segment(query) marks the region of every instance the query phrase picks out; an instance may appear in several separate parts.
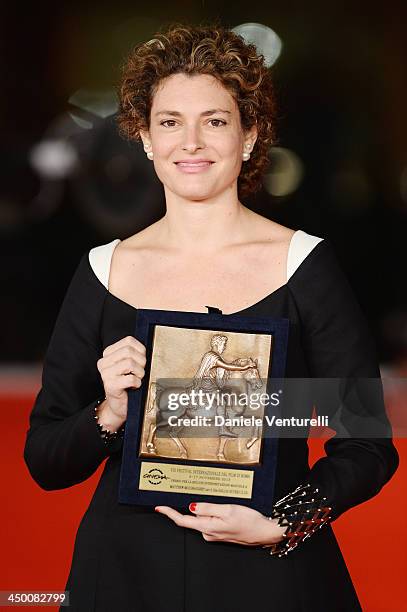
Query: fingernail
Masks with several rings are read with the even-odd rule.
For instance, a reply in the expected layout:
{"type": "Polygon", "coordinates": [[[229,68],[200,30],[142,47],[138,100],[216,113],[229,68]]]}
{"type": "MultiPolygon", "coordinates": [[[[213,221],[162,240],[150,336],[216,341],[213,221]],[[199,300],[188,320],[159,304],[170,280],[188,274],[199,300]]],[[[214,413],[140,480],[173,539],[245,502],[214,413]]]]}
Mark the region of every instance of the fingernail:
{"type": "Polygon", "coordinates": [[[160,510],[156,507],[154,508],[156,512],[160,512],[160,510]]]}
{"type": "Polygon", "coordinates": [[[189,510],[193,512],[195,511],[196,507],[196,503],[190,503],[189,506],[189,510]]]}

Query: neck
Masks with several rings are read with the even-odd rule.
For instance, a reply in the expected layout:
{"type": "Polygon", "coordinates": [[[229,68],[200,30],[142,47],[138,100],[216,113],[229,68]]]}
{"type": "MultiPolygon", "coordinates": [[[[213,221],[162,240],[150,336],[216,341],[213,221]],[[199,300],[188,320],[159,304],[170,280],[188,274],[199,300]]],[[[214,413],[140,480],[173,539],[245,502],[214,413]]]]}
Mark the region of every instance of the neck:
{"type": "Polygon", "coordinates": [[[212,254],[230,244],[244,241],[247,232],[247,218],[253,213],[238,200],[236,193],[225,194],[225,192],[209,199],[201,200],[192,200],[183,198],[170,192],[166,194],[166,213],[159,222],[159,228],[161,235],[160,240],[170,248],[180,249],[191,254],[212,254]]]}

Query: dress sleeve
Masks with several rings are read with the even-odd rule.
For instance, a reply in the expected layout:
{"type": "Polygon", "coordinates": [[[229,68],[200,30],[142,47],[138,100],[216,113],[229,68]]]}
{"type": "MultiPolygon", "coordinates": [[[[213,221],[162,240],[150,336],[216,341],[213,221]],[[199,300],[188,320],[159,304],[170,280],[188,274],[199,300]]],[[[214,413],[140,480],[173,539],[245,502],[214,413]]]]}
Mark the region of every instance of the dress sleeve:
{"type": "Polygon", "coordinates": [[[347,510],[375,496],[396,471],[399,459],[391,437],[392,431],[385,410],[377,349],[366,319],[329,241],[324,240],[318,244],[293,277],[290,286],[300,316],[303,346],[311,379],[340,379],[339,387],[342,391],[335,402],[331,393],[318,392],[318,383],[311,381],[311,388],[316,391],[312,397],[317,413],[328,417],[336,433],[324,445],[326,456],[321,458],[313,465],[306,483],[299,483],[298,487],[276,503],[273,509],[273,518],[279,518],[279,525],[288,525],[283,544],[272,549],[271,554],[284,554],[327,522],[334,520],[347,510]],[[359,390],[357,397],[348,391],[355,387],[359,390]]]}
{"type": "Polygon", "coordinates": [[[104,386],[97,367],[97,361],[103,353],[99,331],[105,295],[104,290],[91,275],[86,252],[77,266],[61,306],[44,359],[41,388],[37,396],[30,416],[24,451],[24,459],[32,477],[40,487],[46,490],[62,489],[80,483],[92,475],[104,459],[121,449],[123,441],[120,436],[106,444],[101,435],[95,417],[95,409],[104,396],[104,386]]]}
{"type": "Polygon", "coordinates": [[[398,455],[391,438],[391,427],[386,415],[381,386],[378,354],[374,340],[364,315],[347,279],[338,262],[333,248],[329,241],[324,240],[310,270],[297,278],[294,283],[304,330],[303,341],[311,378],[339,378],[345,383],[359,382],[362,391],[359,395],[359,415],[352,414],[356,403],[352,401],[352,410],[344,409],[339,412],[338,404],[316,399],[316,411],[324,412],[338,421],[338,427],[341,431],[327,441],[324,446],[327,456],[316,462],[311,471],[311,482],[320,487],[332,508],[332,521],[348,509],[373,497],[393,475],[398,466],[398,455]],[[363,432],[363,421],[367,415],[373,418],[375,430],[382,433],[384,437],[360,437],[363,432]],[[380,387],[374,384],[373,378],[380,383],[380,387]]]}

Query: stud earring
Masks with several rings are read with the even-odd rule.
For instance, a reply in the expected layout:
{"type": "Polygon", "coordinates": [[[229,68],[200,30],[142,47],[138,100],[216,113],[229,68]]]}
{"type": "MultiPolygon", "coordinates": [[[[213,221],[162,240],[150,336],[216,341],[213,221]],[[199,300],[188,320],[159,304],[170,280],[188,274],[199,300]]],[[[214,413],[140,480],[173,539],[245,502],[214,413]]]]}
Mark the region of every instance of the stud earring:
{"type": "MultiPolygon", "coordinates": [[[[246,152],[246,151],[242,153],[242,158],[244,161],[248,161],[250,158],[250,152],[246,152]]],[[[251,149],[251,145],[246,143],[245,148],[249,150],[251,149]]]]}
{"type": "Polygon", "coordinates": [[[149,150],[151,146],[149,143],[148,145],[144,145],[144,151],[146,152],[148,159],[152,160],[153,158],[153,152],[149,150]]]}

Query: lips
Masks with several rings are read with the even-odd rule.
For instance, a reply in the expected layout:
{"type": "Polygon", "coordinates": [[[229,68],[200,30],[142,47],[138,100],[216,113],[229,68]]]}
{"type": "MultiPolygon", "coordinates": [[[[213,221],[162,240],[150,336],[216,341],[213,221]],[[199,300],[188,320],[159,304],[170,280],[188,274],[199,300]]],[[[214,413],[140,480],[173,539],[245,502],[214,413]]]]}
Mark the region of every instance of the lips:
{"type": "Polygon", "coordinates": [[[188,163],[178,162],[177,165],[178,167],[187,168],[197,168],[208,167],[210,166],[212,162],[208,162],[194,163],[192,164],[188,163]]]}
{"type": "Polygon", "coordinates": [[[211,164],[214,163],[213,161],[204,159],[199,159],[197,160],[181,160],[177,162],[173,162],[177,165],[179,165],[185,167],[193,167],[206,166],[211,164]]]}
{"type": "Polygon", "coordinates": [[[179,172],[185,175],[194,175],[202,173],[206,173],[215,162],[207,159],[201,158],[197,158],[192,160],[193,159],[179,160],[178,162],[174,162],[179,172]]]}

